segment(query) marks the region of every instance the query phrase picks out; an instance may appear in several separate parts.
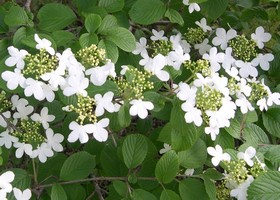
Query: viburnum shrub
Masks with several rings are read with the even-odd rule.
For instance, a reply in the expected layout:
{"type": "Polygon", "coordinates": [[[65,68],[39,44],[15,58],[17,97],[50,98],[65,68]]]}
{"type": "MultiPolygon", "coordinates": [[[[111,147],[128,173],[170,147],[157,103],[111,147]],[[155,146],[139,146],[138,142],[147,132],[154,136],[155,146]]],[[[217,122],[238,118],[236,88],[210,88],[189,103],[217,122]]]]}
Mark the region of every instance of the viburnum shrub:
{"type": "Polygon", "coordinates": [[[266,199],[280,199],[280,68],[279,1],[275,0],[113,0],[105,0],[39,1],[17,1],[7,1],[0,6],[0,162],[0,200],[10,199],[23,200],[33,199],[72,200],[98,199],[123,200],[189,200],[266,199]]]}

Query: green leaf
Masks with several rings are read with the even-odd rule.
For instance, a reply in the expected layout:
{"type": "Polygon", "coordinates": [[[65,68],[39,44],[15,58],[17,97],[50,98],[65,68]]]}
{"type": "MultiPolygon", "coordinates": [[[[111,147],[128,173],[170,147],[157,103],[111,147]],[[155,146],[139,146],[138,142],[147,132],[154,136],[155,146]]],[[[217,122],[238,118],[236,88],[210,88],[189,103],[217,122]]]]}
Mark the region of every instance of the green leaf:
{"type": "Polygon", "coordinates": [[[117,47],[113,42],[106,40],[102,40],[98,43],[98,47],[104,49],[106,52],[106,57],[110,59],[114,63],[116,63],[119,57],[119,52],[117,47]]]}
{"type": "Polygon", "coordinates": [[[123,105],[122,105],[118,113],[118,118],[120,126],[124,127],[124,128],[129,126],[131,122],[131,115],[129,113],[129,107],[125,104],[123,105]]]}
{"type": "Polygon", "coordinates": [[[159,135],[158,140],[165,143],[170,144],[171,144],[171,137],[172,127],[171,123],[167,123],[162,129],[159,135]]]}
{"type": "Polygon", "coordinates": [[[206,2],[202,4],[201,3],[203,10],[205,10],[209,17],[213,19],[215,19],[222,15],[226,9],[229,2],[229,0],[211,0],[206,2]]]}
{"type": "Polygon", "coordinates": [[[17,5],[12,7],[11,8],[8,13],[5,17],[4,20],[7,25],[11,27],[19,26],[23,25],[27,25],[29,21],[27,14],[24,9],[17,5]]]}
{"type": "Polygon", "coordinates": [[[51,192],[51,200],[67,200],[67,196],[62,186],[58,184],[54,184],[52,187],[51,192]]]}
{"type": "Polygon", "coordinates": [[[105,16],[101,23],[101,24],[98,30],[98,33],[105,34],[108,29],[113,28],[118,26],[118,22],[115,16],[111,15],[106,15],[108,16],[105,16]]]}
{"type": "Polygon", "coordinates": [[[204,130],[203,126],[199,127],[197,127],[192,123],[186,123],[185,119],[184,118],[184,113],[181,108],[181,102],[176,98],[173,103],[173,107],[171,113],[170,122],[172,126],[171,139],[171,143],[172,149],[176,150],[177,151],[182,151],[186,150],[190,148],[194,145],[201,134],[204,130]]]}
{"type": "Polygon", "coordinates": [[[179,183],[179,192],[182,199],[183,200],[191,200],[195,199],[204,200],[208,200],[208,196],[205,189],[203,182],[200,180],[192,178],[189,178],[184,180],[179,183]]]}
{"type": "MultiPolygon", "coordinates": [[[[279,74],[280,66],[280,52],[276,53],[274,55],[274,59],[271,63],[270,61],[270,67],[268,72],[270,76],[274,77],[279,79],[280,77],[280,72],[279,74]]],[[[278,7],[280,7],[279,5],[278,7]]],[[[279,45],[279,42],[278,43],[279,45]]]]}
{"type": "Polygon", "coordinates": [[[21,47],[22,45],[21,41],[25,38],[27,34],[26,32],[27,32],[25,27],[21,27],[14,33],[13,40],[13,45],[17,47],[21,47]]]}
{"type": "Polygon", "coordinates": [[[68,7],[62,4],[56,3],[51,3],[44,5],[39,11],[37,16],[39,20],[39,24],[38,25],[41,30],[48,31],[50,32],[63,29],[72,23],[76,20],[76,16],[74,12],[68,7]]]}
{"type": "Polygon", "coordinates": [[[5,33],[9,31],[9,27],[5,24],[4,20],[5,18],[5,14],[6,16],[7,12],[3,7],[0,7],[0,33],[5,33]]]}
{"type": "Polygon", "coordinates": [[[86,198],[86,194],[85,187],[84,187],[79,184],[67,184],[69,185],[64,185],[63,187],[67,195],[68,199],[69,200],[85,200],[86,198]]]}
{"type": "Polygon", "coordinates": [[[114,27],[116,28],[112,28],[107,31],[106,32],[106,39],[111,41],[117,45],[118,47],[127,52],[129,52],[133,51],[136,47],[136,43],[134,35],[128,30],[124,28],[120,27],[114,27]]]}
{"type": "Polygon", "coordinates": [[[218,136],[217,135],[215,142],[214,140],[214,145],[215,145],[219,144],[223,149],[232,148],[234,148],[234,138],[223,129],[220,129],[220,132],[218,136]]]}
{"type": "Polygon", "coordinates": [[[202,3],[207,1],[209,0],[189,0],[189,3],[202,3]]]}
{"type": "Polygon", "coordinates": [[[129,13],[130,18],[135,22],[143,25],[147,25],[152,24],[160,20],[163,16],[165,12],[166,8],[163,2],[159,0],[137,0],[133,5],[130,10],[129,13]]]}
{"type": "Polygon", "coordinates": [[[100,0],[99,2],[99,6],[102,7],[103,7],[110,13],[112,13],[117,12],[122,10],[124,6],[124,0],[100,0]]]}
{"type": "Polygon", "coordinates": [[[125,183],[122,181],[116,180],[118,181],[113,181],[113,185],[115,189],[120,196],[125,197],[127,195],[128,189],[126,183],[125,183]]]}
{"type": "Polygon", "coordinates": [[[96,94],[99,94],[104,95],[106,92],[111,91],[114,93],[114,96],[118,95],[119,93],[118,87],[116,83],[112,81],[108,80],[101,86],[96,86],[92,84],[88,87],[87,91],[93,96],[96,94]]]}
{"type": "Polygon", "coordinates": [[[53,120],[51,123],[55,123],[60,121],[64,119],[65,115],[65,112],[62,111],[62,107],[63,107],[62,103],[59,101],[55,100],[52,102],[48,102],[44,104],[45,105],[43,106],[48,108],[48,112],[49,116],[50,114],[55,116],[54,122],[53,120]]]}
{"type": "Polygon", "coordinates": [[[158,112],[164,107],[165,103],[165,98],[163,96],[156,92],[152,91],[148,91],[143,93],[144,99],[145,100],[152,102],[154,106],[153,110],[154,112],[158,112]]]}
{"type": "Polygon", "coordinates": [[[93,170],[95,166],[95,157],[88,153],[84,151],[83,151],[76,153],[67,158],[67,159],[64,163],[61,169],[60,176],[61,179],[64,180],[68,181],[70,180],[81,179],[87,177],[93,170]]]}
{"type": "Polygon", "coordinates": [[[260,143],[265,144],[269,144],[270,142],[268,137],[266,133],[258,126],[256,124],[250,123],[251,124],[246,124],[246,128],[245,126],[243,133],[244,131],[244,137],[247,142],[251,141],[252,142],[256,144],[256,145],[260,143]]]}
{"type": "Polygon", "coordinates": [[[280,162],[280,153],[279,155],[280,149],[280,145],[275,145],[277,146],[273,146],[265,153],[264,157],[265,155],[265,158],[272,162],[280,162]]]}
{"type": "Polygon", "coordinates": [[[161,182],[165,184],[172,182],[173,180],[176,176],[179,170],[179,164],[178,157],[175,151],[171,150],[170,150],[162,156],[158,162],[157,162],[155,170],[155,175],[159,182],[161,182]]]}
{"type": "Polygon", "coordinates": [[[246,21],[250,21],[255,18],[261,19],[263,20],[267,20],[269,19],[268,14],[265,9],[257,7],[253,7],[255,8],[246,9],[242,12],[241,16],[241,20],[246,21]]]}
{"type": "Polygon", "coordinates": [[[206,176],[203,175],[204,184],[206,191],[207,194],[210,200],[216,200],[216,193],[217,193],[216,189],[215,182],[210,179],[206,176]]]}
{"type": "Polygon", "coordinates": [[[133,195],[132,193],[133,198],[131,199],[136,200],[157,200],[157,199],[153,194],[142,189],[136,189],[134,190],[133,191],[133,195]]]}
{"type": "Polygon", "coordinates": [[[55,41],[57,45],[57,47],[66,46],[67,44],[76,40],[76,36],[72,33],[67,31],[61,30],[57,31],[56,31],[51,34],[52,37],[55,41]]]}
{"type": "Polygon", "coordinates": [[[271,134],[277,137],[280,137],[280,117],[279,112],[280,114],[280,108],[274,107],[276,108],[272,108],[268,109],[268,111],[262,113],[263,121],[263,123],[265,127],[268,131],[271,134]]]}
{"type": "Polygon", "coordinates": [[[184,25],[184,21],[180,13],[177,11],[173,9],[169,9],[171,8],[167,9],[166,14],[165,12],[165,17],[166,17],[171,21],[169,22],[176,23],[182,26],[184,25]]]}
{"type": "Polygon", "coordinates": [[[79,42],[82,48],[87,47],[93,44],[97,44],[98,42],[98,38],[96,34],[94,33],[85,33],[81,35],[79,39],[79,42]]]}
{"type": "Polygon", "coordinates": [[[222,173],[218,172],[215,168],[208,168],[203,174],[203,176],[207,176],[209,178],[213,180],[219,180],[223,178],[224,177],[222,173]]]}
{"type": "Polygon", "coordinates": [[[98,29],[101,24],[101,20],[102,20],[100,16],[95,14],[91,14],[87,16],[85,20],[85,26],[86,28],[89,33],[93,33],[98,29]]]}
{"type": "Polygon", "coordinates": [[[268,171],[268,172],[261,174],[263,175],[258,176],[258,178],[253,181],[249,187],[247,192],[248,196],[248,200],[259,200],[264,199],[275,200],[279,200],[280,198],[280,172],[276,171],[268,171]]]}
{"type": "Polygon", "coordinates": [[[226,127],[225,130],[233,137],[239,139],[240,137],[240,126],[241,126],[239,121],[236,119],[232,119],[230,125],[230,127],[226,127]]]}
{"type": "Polygon", "coordinates": [[[177,195],[174,191],[170,190],[166,189],[168,190],[163,190],[160,197],[160,200],[181,200],[181,199],[178,194],[177,195]]]}
{"type": "Polygon", "coordinates": [[[200,139],[198,139],[196,143],[188,150],[179,152],[178,155],[180,165],[186,168],[197,168],[203,165],[205,162],[207,158],[207,154],[206,145],[204,141],[200,139]]]}
{"type": "Polygon", "coordinates": [[[147,142],[144,136],[139,134],[132,134],[125,137],[122,148],[122,152],[124,160],[124,162],[129,169],[135,168],[137,166],[143,162],[147,154],[148,148],[147,142]]]}

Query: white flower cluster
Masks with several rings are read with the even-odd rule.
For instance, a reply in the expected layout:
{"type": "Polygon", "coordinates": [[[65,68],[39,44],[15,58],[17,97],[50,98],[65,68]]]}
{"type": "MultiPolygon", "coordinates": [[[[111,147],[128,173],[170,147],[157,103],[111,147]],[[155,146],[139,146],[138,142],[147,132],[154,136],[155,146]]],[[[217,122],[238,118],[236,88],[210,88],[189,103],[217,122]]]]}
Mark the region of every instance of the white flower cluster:
{"type": "Polygon", "coordinates": [[[8,171],[0,175],[0,199],[3,200],[7,200],[7,194],[11,193],[13,191],[14,196],[16,200],[29,200],[31,197],[32,196],[31,191],[30,189],[26,189],[23,191],[15,187],[13,188],[11,184],[12,181],[13,183],[15,176],[15,175],[12,171],[8,171]]]}
{"type": "Polygon", "coordinates": [[[2,115],[6,118],[4,119],[1,115],[0,122],[1,126],[7,129],[0,134],[0,146],[4,146],[9,150],[12,146],[16,148],[15,154],[17,158],[21,158],[25,153],[32,158],[38,157],[41,162],[45,162],[47,159],[47,157],[52,157],[55,153],[52,151],[59,152],[63,151],[63,147],[61,143],[64,139],[63,135],[59,133],[54,133],[54,131],[49,127],[49,123],[55,119],[55,115],[48,115],[48,107],[43,107],[40,112],[40,114],[36,113],[33,113],[34,107],[28,104],[28,100],[21,98],[17,95],[11,96],[12,108],[13,115],[9,110],[2,115]],[[22,141],[19,137],[14,135],[16,131],[23,131],[18,129],[15,127],[19,127],[22,120],[30,120],[33,122],[37,122],[41,124],[44,130],[46,136],[42,142],[36,146],[32,145],[27,141],[22,141]],[[7,124],[7,120],[8,120],[10,124],[7,124]]]}

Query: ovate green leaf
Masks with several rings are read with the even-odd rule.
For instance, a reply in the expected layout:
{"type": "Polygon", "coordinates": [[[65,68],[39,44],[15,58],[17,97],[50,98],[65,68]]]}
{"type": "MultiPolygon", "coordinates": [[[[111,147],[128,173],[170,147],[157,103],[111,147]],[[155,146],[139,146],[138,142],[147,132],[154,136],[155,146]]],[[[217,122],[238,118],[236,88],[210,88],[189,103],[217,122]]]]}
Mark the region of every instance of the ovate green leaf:
{"type": "Polygon", "coordinates": [[[101,24],[101,20],[102,20],[100,16],[95,14],[91,14],[87,16],[85,20],[85,26],[88,32],[91,33],[95,32],[99,27],[101,24]]]}
{"type": "Polygon", "coordinates": [[[267,110],[269,111],[263,112],[262,116],[263,118],[263,123],[265,127],[268,131],[271,134],[277,137],[280,137],[280,117],[279,112],[280,114],[280,109],[279,107],[277,108],[271,108],[267,110]]]}
{"type": "Polygon", "coordinates": [[[51,200],[67,200],[67,196],[62,186],[58,184],[54,184],[52,187],[51,192],[51,200]]]}

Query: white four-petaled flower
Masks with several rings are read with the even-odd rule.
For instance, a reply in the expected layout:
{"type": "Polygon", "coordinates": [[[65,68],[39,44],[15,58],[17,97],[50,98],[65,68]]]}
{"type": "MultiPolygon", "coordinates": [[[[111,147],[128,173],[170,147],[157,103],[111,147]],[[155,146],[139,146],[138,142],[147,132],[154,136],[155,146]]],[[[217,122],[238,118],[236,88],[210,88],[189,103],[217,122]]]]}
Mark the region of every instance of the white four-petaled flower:
{"type": "Polygon", "coordinates": [[[241,159],[243,159],[251,168],[254,164],[254,163],[252,159],[253,158],[255,157],[256,153],[256,149],[250,146],[250,147],[247,148],[243,154],[243,152],[239,152],[237,155],[238,158],[241,159]]]}
{"type": "Polygon", "coordinates": [[[230,161],[230,159],[231,159],[229,154],[227,153],[223,153],[223,150],[220,145],[216,145],[214,149],[214,147],[209,147],[208,146],[207,151],[209,155],[213,156],[211,160],[211,161],[214,166],[218,166],[218,164],[222,161],[230,161]]]}
{"type": "Polygon", "coordinates": [[[154,106],[151,102],[147,101],[143,101],[140,99],[136,100],[135,98],[134,100],[130,101],[131,106],[129,111],[130,115],[135,116],[137,115],[142,119],[146,118],[148,115],[148,110],[152,110],[154,107],[154,106]]]}

